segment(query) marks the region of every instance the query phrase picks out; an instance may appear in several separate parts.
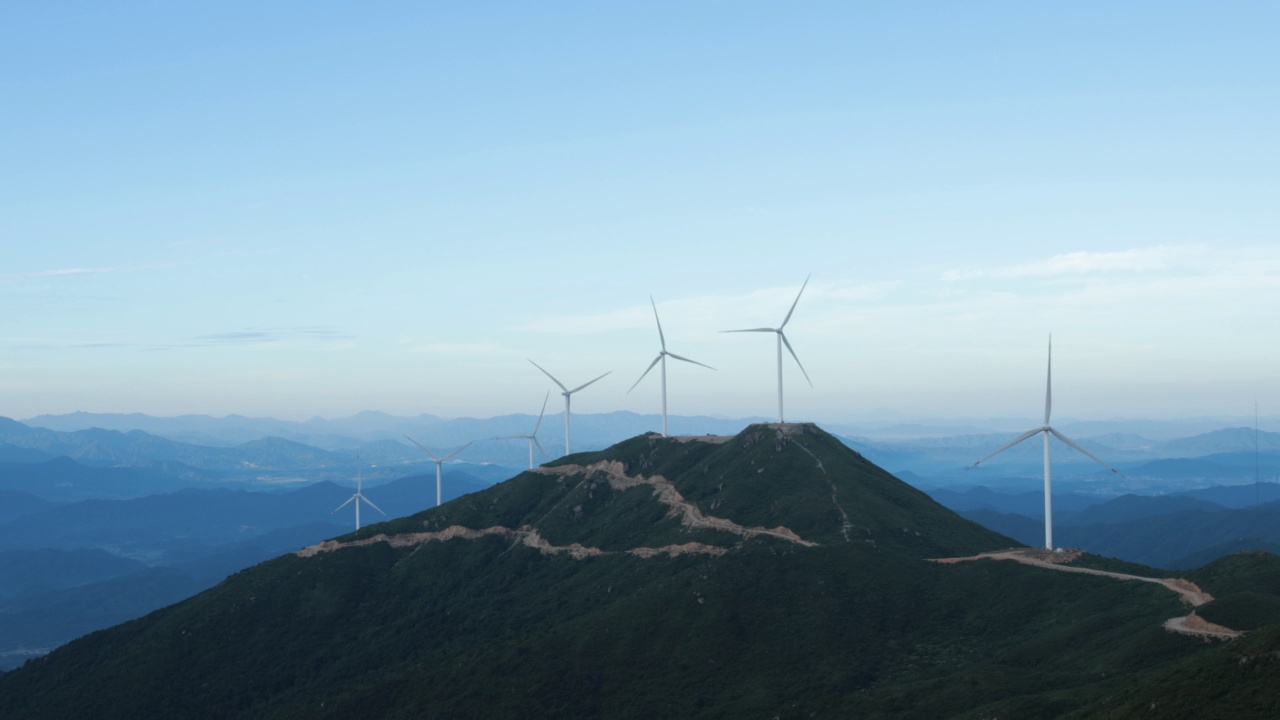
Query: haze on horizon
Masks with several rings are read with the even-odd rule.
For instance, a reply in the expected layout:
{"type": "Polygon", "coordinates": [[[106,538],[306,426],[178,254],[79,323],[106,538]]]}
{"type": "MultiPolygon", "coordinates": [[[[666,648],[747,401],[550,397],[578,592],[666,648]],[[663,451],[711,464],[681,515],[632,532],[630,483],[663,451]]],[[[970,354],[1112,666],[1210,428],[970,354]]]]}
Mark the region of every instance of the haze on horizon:
{"type": "Polygon", "coordinates": [[[15,4],[0,10],[0,90],[6,99],[0,182],[0,415],[16,418],[75,411],[339,418],[365,410],[452,417],[536,413],[549,384],[525,359],[531,358],[572,387],[609,370],[613,374],[574,397],[574,412],[659,412],[657,376],[626,393],[660,348],[648,296],[655,297],[670,351],[716,367],[716,373],[674,362],[668,369],[671,414],[771,417],[776,410],[773,337],[719,331],[778,325],[807,274],[814,275],[786,330],[815,387],[785,358],[787,419],[837,421],[888,411],[907,417],[1039,417],[1043,409],[1046,338],[1053,332],[1055,418],[1246,416],[1280,409],[1275,308],[1280,307],[1279,78],[1272,36],[1280,8],[1260,3],[889,4],[653,3],[634,5],[488,3],[457,5],[229,2],[188,4],[15,4]]]}

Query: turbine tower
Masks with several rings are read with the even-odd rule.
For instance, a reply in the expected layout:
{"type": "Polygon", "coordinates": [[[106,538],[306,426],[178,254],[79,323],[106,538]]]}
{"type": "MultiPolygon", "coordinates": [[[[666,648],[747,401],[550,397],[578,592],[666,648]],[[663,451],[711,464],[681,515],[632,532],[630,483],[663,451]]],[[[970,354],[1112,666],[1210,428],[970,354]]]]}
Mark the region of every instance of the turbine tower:
{"type": "Polygon", "coordinates": [[[646,369],[632,387],[628,390],[628,394],[633,390],[654,366],[661,362],[662,416],[662,433],[663,437],[668,437],[667,405],[666,358],[668,357],[715,370],[711,366],[671,353],[666,348],[664,336],[654,301],[651,294],[651,301],[660,338],[661,348],[660,353],[646,369]]]}
{"type": "Polygon", "coordinates": [[[570,417],[571,395],[583,389],[611,373],[610,371],[582,385],[570,390],[547,371],[530,359],[529,362],[550,378],[561,388],[565,401],[565,453],[567,456],[570,452],[570,417]]]}
{"type": "Polygon", "coordinates": [[[1102,460],[1062,434],[1050,425],[1051,399],[1052,340],[1050,335],[1049,342],[1045,408],[1043,425],[1026,432],[974,463],[970,469],[1017,444],[1038,434],[1043,434],[1044,501],[1045,523],[1045,548],[1053,551],[1051,487],[1049,441],[1050,434],[1067,445],[1115,473],[1120,474],[1116,469],[1108,465],[1102,460]]]}
{"type": "Polygon", "coordinates": [[[777,334],[777,362],[778,384],[778,413],[779,423],[784,423],[783,402],[783,362],[782,349],[784,345],[791,354],[812,388],[812,383],[797,356],[786,337],[783,330],[790,319],[811,275],[807,276],[793,304],[781,324],[776,328],[767,328],[769,327],[722,331],[724,332],[771,332],[777,334]]]}
{"type": "Polygon", "coordinates": [[[545,413],[546,406],[549,399],[549,391],[548,391],[533,431],[529,434],[522,435],[502,436],[495,439],[528,439],[529,465],[530,470],[534,467],[533,451],[535,443],[544,456],[547,454],[545,450],[537,439],[536,435],[542,419],[545,413]]]}
{"type": "Polygon", "coordinates": [[[468,447],[472,442],[466,444],[445,456],[443,458],[439,457],[433,452],[406,435],[405,436],[408,440],[428,454],[436,465],[437,471],[436,476],[436,507],[440,506],[442,502],[441,496],[442,492],[442,464],[447,461],[468,447]]]}
{"type": "MultiPolygon", "coordinates": [[[[360,502],[363,502],[385,516],[385,513],[362,494],[362,482],[361,467],[358,463],[357,488],[356,493],[343,503],[332,511],[331,514],[335,513],[347,505],[354,502],[355,510],[355,529],[359,530],[361,526],[360,519],[360,502]]],[[[359,456],[357,458],[359,464],[359,456]]]]}

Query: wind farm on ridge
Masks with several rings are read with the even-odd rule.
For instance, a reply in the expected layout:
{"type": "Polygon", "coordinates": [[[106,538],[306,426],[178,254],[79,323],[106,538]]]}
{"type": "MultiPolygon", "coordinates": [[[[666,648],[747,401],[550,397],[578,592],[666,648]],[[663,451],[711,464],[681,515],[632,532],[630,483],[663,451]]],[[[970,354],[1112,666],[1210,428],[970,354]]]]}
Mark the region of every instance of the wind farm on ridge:
{"type": "MultiPolygon", "coordinates": [[[[1053,551],[1052,512],[1052,491],[1049,440],[1050,435],[1114,473],[1119,474],[1117,470],[1050,425],[1052,402],[1052,339],[1050,335],[1046,379],[1046,394],[1043,424],[1016,437],[965,468],[972,469],[1001,453],[1038,434],[1043,434],[1044,547],[1053,551]]],[[[807,275],[782,321],[777,327],[761,327],[720,331],[724,333],[773,333],[776,338],[777,402],[777,421],[785,424],[783,347],[791,356],[811,388],[813,383],[784,331],[794,314],[811,277],[807,275]]],[[[660,365],[661,436],[668,437],[668,410],[667,357],[714,371],[710,365],[669,351],[655,299],[651,295],[649,299],[660,341],[660,351],[626,392],[631,393],[655,367],[660,365]]],[[[528,362],[549,378],[560,390],[565,400],[564,426],[566,455],[571,454],[571,396],[612,374],[611,370],[571,389],[535,361],[529,358],[528,362]]],[[[436,507],[442,503],[442,464],[455,458],[472,445],[471,441],[442,456],[409,437],[404,437],[427,454],[436,468],[436,507]]],[[[549,399],[549,389],[530,433],[499,436],[493,439],[524,439],[528,445],[528,467],[533,469],[535,447],[545,456],[546,452],[538,438],[538,433],[549,399]]],[[[362,500],[376,509],[361,493],[358,474],[356,493],[338,509],[354,502],[356,509],[356,528],[360,528],[359,504],[362,500]]]]}

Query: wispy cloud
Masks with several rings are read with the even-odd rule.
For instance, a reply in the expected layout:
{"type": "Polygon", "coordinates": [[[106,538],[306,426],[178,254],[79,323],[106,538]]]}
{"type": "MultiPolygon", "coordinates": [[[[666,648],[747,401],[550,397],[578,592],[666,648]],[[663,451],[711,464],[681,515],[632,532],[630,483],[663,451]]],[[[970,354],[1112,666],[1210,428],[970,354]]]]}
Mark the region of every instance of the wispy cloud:
{"type": "Polygon", "coordinates": [[[1171,246],[1156,247],[1107,252],[1091,252],[1081,251],[1055,255],[1046,259],[1021,264],[981,268],[948,270],[941,275],[944,281],[954,282],[988,278],[1010,279],[1015,278],[1063,276],[1121,272],[1136,273],[1166,270],[1177,264],[1188,249],[1171,246]]]}
{"type": "Polygon", "coordinates": [[[349,333],[328,326],[304,326],[289,328],[254,328],[197,336],[187,345],[250,345],[275,343],[293,340],[315,341],[319,340],[328,341],[349,340],[355,337],[349,333]]]}
{"type": "Polygon", "coordinates": [[[99,267],[95,268],[87,267],[79,267],[61,268],[4,275],[0,277],[0,282],[10,283],[49,278],[66,277],[82,275],[107,274],[140,270],[148,268],[143,265],[125,265],[123,266],[99,267]]]}
{"type": "Polygon", "coordinates": [[[487,342],[477,342],[473,343],[429,341],[418,342],[405,338],[400,343],[405,346],[405,352],[458,356],[478,356],[489,357],[499,354],[506,354],[508,349],[499,343],[487,342]]]}
{"type": "MultiPolygon", "coordinates": [[[[656,303],[665,332],[709,333],[736,327],[771,325],[781,322],[800,291],[800,283],[749,292],[694,296],[656,303]]],[[[581,335],[654,328],[654,311],[647,301],[606,312],[540,317],[512,329],[530,332],[570,335],[581,335]]],[[[805,288],[801,305],[805,307],[806,323],[818,318],[817,307],[846,308],[851,305],[881,300],[903,286],[899,280],[868,283],[812,282],[805,288]]]]}
{"type": "Polygon", "coordinates": [[[105,340],[98,338],[29,338],[0,341],[0,345],[14,349],[33,349],[48,350],[71,349],[128,349],[165,350],[221,346],[240,346],[261,345],[290,342],[330,343],[329,349],[343,349],[355,336],[339,329],[321,326],[306,326],[291,328],[254,328],[201,335],[167,341],[126,338],[105,340]]]}

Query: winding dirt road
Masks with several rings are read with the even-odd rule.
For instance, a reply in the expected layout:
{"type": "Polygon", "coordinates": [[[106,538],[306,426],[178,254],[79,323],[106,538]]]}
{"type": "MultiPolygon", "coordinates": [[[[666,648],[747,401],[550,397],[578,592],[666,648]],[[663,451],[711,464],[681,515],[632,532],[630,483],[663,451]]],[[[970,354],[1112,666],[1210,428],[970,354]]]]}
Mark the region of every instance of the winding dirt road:
{"type": "MultiPolygon", "coordinates": [[[[975,556],[933,559],[932,561],[946,564],[987,559],[996,560],[1010,560],[1024,564],[1058,571],[1096,575],[1124,581],[1137,581],[1159,584],[1178,594],[1183,601],[1195,608],[1213,600],[1212,596],[1188,580],[1180,578],[1153,578],[1068,565],[1069,560],[1077,556],[1078,552],[1056,562],[1045,560],[1042,555],[1056,559],[1062,556],[1037,548],[1021,548],[983,553],[975,556]]],[[[1190,615],[1168,619],[1164,624],[1165,629],[1173,632],[1215,639],[1230,639],[1242,636],[1242,632],[1211,623],[1201,618],[1193,611],[1190,615]]]]}

